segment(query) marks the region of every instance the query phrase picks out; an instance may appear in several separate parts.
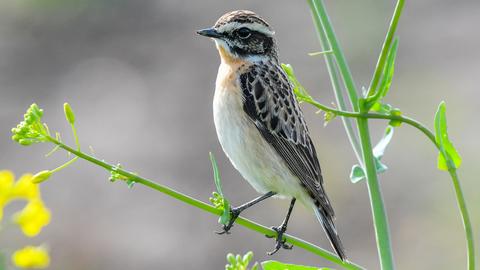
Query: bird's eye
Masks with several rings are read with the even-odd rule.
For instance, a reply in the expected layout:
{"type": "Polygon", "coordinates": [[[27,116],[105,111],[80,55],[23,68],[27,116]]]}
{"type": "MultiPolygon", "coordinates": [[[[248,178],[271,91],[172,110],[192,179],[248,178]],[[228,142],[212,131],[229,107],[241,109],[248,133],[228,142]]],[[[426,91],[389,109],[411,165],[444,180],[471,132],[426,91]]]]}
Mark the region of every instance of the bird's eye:
{"type": "Polygon", "coordinates": [[[238,37],[242,38],[240,39],[245,39],[251,36],[251,32],[250,29],[249,29],[245,27],[238,29],[237,32],[238,37]]]}

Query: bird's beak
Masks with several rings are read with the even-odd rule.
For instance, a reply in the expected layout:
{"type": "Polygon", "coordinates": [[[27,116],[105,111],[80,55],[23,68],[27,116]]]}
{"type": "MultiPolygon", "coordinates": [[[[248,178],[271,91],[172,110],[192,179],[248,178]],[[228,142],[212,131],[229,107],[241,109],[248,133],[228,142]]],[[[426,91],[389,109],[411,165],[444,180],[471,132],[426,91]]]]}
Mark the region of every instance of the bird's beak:
{"type": "Polygon", "coordinates": [[[213,28],[205,28],[207,29],[197,30],[197,34],[208,37],[215,38],[219,38],[223,37],[223,35],[213,28]]]}

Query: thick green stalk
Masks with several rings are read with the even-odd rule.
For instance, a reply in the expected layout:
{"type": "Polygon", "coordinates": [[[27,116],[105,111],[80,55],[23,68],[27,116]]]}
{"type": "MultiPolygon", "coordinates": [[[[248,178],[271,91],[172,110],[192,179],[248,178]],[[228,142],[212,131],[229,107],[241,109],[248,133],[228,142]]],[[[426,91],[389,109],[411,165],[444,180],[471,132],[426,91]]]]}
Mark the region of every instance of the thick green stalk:
{"type": "Polygon", "coordinates": [[[369,194],[372,212],[378,250],[380,259],[381,269],[386,270],[394,269],[394,264],[392,251],[390,241],[389,228],[388,221],[378,180],[377,175],[369,132],[368,119],[362,118],[357,118],[357,123],[359,130],[360,138],[362,146],[363,157],[365,161],[365,166],[367,183],[369,194]]]}
{"type": "MultiPolygon", "coordinates": [[[[364,168],[366,172],[367,182],[372,210],[373,219],[375,230],[378,251],[380,259],[380,263],[383,270],[389,270],[394,269],[393,260],[393,256],[391,248],[387,217],[377,177],[368,127],[368,120],[363,118],[357,118],[357,123],[362,149],[364,168]]],[[[324,4],[322,0],[309,0],[313,12],[321,24],[323,31],[318,31],[320,35],[325,36],[329,43],[335,57],[341,75],[346,86],[347,92],[355,112],[360,112],[360,107],[358,103],[358,97],[356,88],[348,65],[338,42],[331,23],[327,14],[324,4]]]]}
{"type": "Polygon", "coordinates": [[[451,176],[456,194],[457,202],[461,215],[464,227],[465,234],[467,243],[468,261],[468,270],[475,270],[475,256],[474,239],[471,222],[464,197],[463,192],[461,188],[456,169],[449,169],[449,173],[451,176]]]}
{"type": "MultiPolygon", "coordinates": [[[[141,184],[170,196],[178,200],[218,216],[222,214],[222,210],[218,209],[213,206],[196,199],[165,186],[144,178],[113,165],[107,163],[96,158],[74,149],[51,137],[47,137],[47,140],[78,157],[97,165],[109,171],[113,171],[121,175],[126,177],[133,182],[141,184]]],[[[365,268],[350,262],[344,262],[334,254],[306,241],[290,235],[286,234],[284,235],[286,242],[310,252],[326,259],[341,266],[346,269],[353,270],[361,270],[365,268]]],[[[276,232],[271,229],[242,217],[237,218],[236,223],[264,235],[275,236],[276,232]]]]}

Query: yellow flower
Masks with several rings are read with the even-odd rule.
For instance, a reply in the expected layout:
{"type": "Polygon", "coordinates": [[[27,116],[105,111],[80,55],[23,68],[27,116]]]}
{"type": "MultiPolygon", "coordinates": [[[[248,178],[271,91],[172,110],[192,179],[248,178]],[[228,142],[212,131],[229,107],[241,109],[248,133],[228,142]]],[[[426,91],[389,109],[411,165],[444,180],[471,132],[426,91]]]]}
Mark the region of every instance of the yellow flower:
{"type": "Polygon", "coordinates": [[[0,221],[2,220],[3,214],[3,209],[5,205],[9,202],[11,190],[14,183],[14,177],[13,173],[9,171],[3,170],[4,171],[0,171],[0,221]]]}
{"type": "Polygon", "coordinates": [[[19,225],[25,235],[29,237],[33,237],[37,235],[41,230],[45,226],[49,224],[50,220],[50,213],[49,209],[45,207],[43,203],[39,198],[35,200],[30,200],[26,206],[21,211],[16,213],[13,218],[15,223],[19,225]]]}
{"type": "Polygon", "coordinates": [[[12,172],[11,171],[3,170],[1,171],[0,172],[0,194],[3,194],[3,192],[9,189],[10,189],[14,182],[14,176],[12,172]]]}
{"type": "Polygon", "coordinates": [[[16,251],[12,256],[12,261],[15,266],[21,268],[34,269],[32,268],[41,269],[48,267],[50,262],[50,258],[46,248],[41,246],[37,247],[33,246],[27,246],[22,249],[16,251]]]}
{"type": "Polygon", "coordinates": [[[38,185],[33,183],[32,181],[33,175],[31,174],[25,174],[17,181],[16,181],[12,188],[11,192],[11,196],[15,198],[22,198],[30,200],[39,198],[40,194],[38,185]]]}

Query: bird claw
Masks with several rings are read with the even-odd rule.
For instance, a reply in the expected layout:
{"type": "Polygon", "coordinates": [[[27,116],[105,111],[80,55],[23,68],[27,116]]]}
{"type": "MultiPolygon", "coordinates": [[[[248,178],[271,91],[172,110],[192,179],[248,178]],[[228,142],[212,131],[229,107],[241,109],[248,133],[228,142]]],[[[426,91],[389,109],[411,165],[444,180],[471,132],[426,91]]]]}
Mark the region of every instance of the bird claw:
{"type": "Polygon", "coordinates": [[[267,238],[276,238],[276,242],[275,247],[272,251],[268,252],[267,251],[267,255],[272,255],[279,251],[282,247],[284,249],[291,250],[293,247],[293,245],[290,245],[286,244],[286,239],[283,239],[283,236],[286,230],[286,226],[281,226],[279,227],[272,227],[271,229],[277,232],[276,236],[274,236],[266,235],[267,238]]]}
{"type": "Polygon", "coordinates": [[[222,231],[215,231],[215,233],[219,235],[230,234],[230,230],[233,226],[241,211],[238,210],[234,208],[233,207],[230,211],[230,219],[228,223],[224,225],[223,226],[222,231]]]}
{"type": "Polygon", "coordinates": [[[230,231],[231,227],[233,227],[233,224],[229,225],[231,226],[223,225],[222,231],[216,231],[214,232],[218,235],[228,234],[226,235],[231,234],[230,231]]]}

